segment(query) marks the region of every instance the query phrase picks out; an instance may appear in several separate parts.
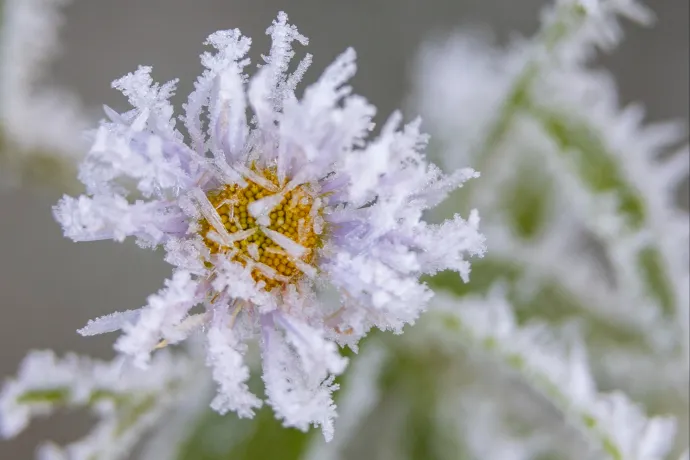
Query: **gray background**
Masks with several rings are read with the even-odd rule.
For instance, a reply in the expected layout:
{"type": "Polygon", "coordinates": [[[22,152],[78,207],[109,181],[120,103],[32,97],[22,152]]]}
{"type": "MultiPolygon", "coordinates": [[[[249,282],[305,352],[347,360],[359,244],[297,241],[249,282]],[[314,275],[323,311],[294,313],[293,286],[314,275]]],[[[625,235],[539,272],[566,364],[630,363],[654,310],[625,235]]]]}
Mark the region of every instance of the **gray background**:
{"type": "MultiPolygon", "coordinates": [[[[421,39],[467,24],[486,24],[504,40],[513,32],[531,33],[537,28],[537,13],[544,0],[304,0],[285,2],[274,0],[80,0],[67,9],[67,20],[63,33],[65,51],[54,67],[54,79],[78,93],[97,118],[100,105],[105,103],[121,110],[126,108],[124,98],[110,88],[111,81],[143,64],[154,66],[154,78],[161,82],[180,77],[180,95],[187,95],[201,69],[198,58],[205,36],[216,30],[237,27],[254,39],[253,61],[268,48],[264,32],[279,10],[286,9],[292,22],[312,41],[307,50],[316,56],[306,80],[311,82],[338,53],[352,45],[358,52],[360,69],[353,82],[357,92],[366,96],[379,108],[379,120],[404,102],[409,83],[409,70],[421,39]]],[[[64,239],[56,223],[51,219],[50,207],[60,195],[54,191],[18,190],[0,192],[0,310],[0,378],[11,375],[29,348],[49,348],[108,356],[113,336],[84,339],[73,332],[90,318],[112,311],[137,307],[143,304],[147,295],[157,290],[169,272],[158,253],[141,250],[131,243],[119,244],[108,242],[74,244],[64,239]]],[[[688,2],[684,0],[656,0],[653,4],[659,18],[656,28],[647,30],[629,26],[627,40],[615,55],[602,58],[602,62],[618,75],[622,101],[644,101],[652,121],[673,117],[688,118],[688,2]]],[[[67,414],[38,424],[14,440],[0,444],[0,460],[28,460],[38,440],[50,438],[65,443],[86,430],[87,421],[67,414]]]]}

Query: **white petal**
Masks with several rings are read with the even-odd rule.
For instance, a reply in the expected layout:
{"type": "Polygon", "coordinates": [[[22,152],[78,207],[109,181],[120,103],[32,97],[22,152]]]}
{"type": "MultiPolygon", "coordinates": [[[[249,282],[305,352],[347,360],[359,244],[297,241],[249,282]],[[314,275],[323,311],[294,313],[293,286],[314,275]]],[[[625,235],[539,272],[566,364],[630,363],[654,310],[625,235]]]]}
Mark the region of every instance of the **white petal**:
{"type": "Polygon", "coordinates": [[[76,199],[65,195],[53,209],[56,220],[62,225],[65,235],[75,241],[88,241],[104,239],[113,239],[117,241],[122,241],[129,236],[136,236],[143,242],[153,246],[160,244],[166,240],[172,235],[181,235],[185,233],[188,225],[185,217],[178,208],[170,208],[159,202],[137,202],[130,205],[124,197],[100,195],[88,197],[82,195],[76,199]]]}
{"type": "Polygon", "coordinates": [[[307,375],[322,380],[329,374],[339,375],[343,372],[347,364],[348,360],[340,355],[337,346],[332,342],[324,339],[322,331],[285,315],[277,314],[273,316],[275,323],[284,329],[287,342],[291,344],[297,352],[302,362],[302,366],[307,375]]]}
{"type": "Polygon", "coordinates": [[[237,413],[241,417],[253,418],[255,409],[261,408],[262,402],[249,391],[246,383],[249,378],[249,370],[244,361],[243,355],[246,351],[246,345],[240,343],[228,324],[219,324],[210,328],[207,335],[208,340],[207,363],[212,369],[213,378],[218,384],[218,393],[212,401],[211,406],[214,410],[222,414],[232,411],[237,413]]]}
{"type": "Polygon", "coordinates": [[[89,336],[112,332],[122,329],[127,324],[132,324],[137,321],[141,312],[141,308],[134,310],[129,310],[121,312],[117,312],[99,317],[95,319],[89,320],[85,326],[77,331],[77,332],[83,336],[89,336]]]}
{"type": "Polygon", "coordinates": [[[142,308],[138,321],[133,324],[125,324],[124,333],[117,341],[115,347],[118,351],[132,356],[136,365],[145,368],[148,364],[151,352],[163,338],[172,344],[185,338],[188,332],[179,326],[186,317],[189,311],[198,301],[196,294],[198,284],[187,271],[177,271],[170,280],[166,280],[166,286],[156,294],[149,297],[147,305],[142,308]]]}
{"type": "Polygon", "coordinates": [[[331,394],[339,386],[333,383],[333,377],[326,377],[323,381],[318,381],[311,376],[306,375],[301,366],[301,359],[286,342],[282,334],[277,331],[273,325],[263,323],[262,355],[264,372],[263,377],[265,383],[268,402],[273,408],[277,417],[283,419],[284,426],[293,427],[305,431],[312,425],[321,427],[326,440],[330,440],[333,435],[333,421],[336,416],[335,407],[331,394]]]}

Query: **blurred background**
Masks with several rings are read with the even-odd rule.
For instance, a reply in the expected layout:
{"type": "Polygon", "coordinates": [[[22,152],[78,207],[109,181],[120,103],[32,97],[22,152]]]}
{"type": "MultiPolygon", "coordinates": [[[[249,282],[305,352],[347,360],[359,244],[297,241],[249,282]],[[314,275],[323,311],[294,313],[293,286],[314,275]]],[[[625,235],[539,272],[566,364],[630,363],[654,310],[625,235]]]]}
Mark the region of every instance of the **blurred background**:
{"type": "MultiPolygon", "coordinates": [[[[126,110],[126,100],[109,87],[112,80],[143,65],[152,65],[154,78],[160,82],[180,77],[177,106],[188,93],[201,69],[198,58],[206,36],[217,29],[238,28],[253,39],[252,60],[255,64],[269,42],[264,32],[279,10],[285,10],[303,34],[311,38],[307,51],[314,54],[314,63],[306,79],[310,82],[337,55],[350,45],[358,51],[359,72],[352,82],[356,92],[367,97],[380,110],[376,120],[380,122],[395,108],[402,107],[407,120],[415,116],[406,104],[410,83],[411,67],[422,41],[467,25],[484,25],[503,42],[515,34],[531,34],[536,29],[543,0],[295,0],[288,2],[273,0],[76,0],[66,8],[66,22],[62,31],[63,52],[53,67],[50,80],[77,93],[96,120],[104,103],[119,111],[126,110]]],[[[49,211],[61,194],[57,190],[22,189],[0,192],[0,309],[0,379],[12,375],[28,349],[52,348],[59,352],[74,351],[108,358],[113,336],[83,339],[74,332],[90,318],[113,311],[140,307],[170,271],[159,254],[140,250],[131,242],[120,244],[109,242],[75,244],[63,238],[49,211]]],[[[601,62],[618,78],[621,102],[640,101],[646,105],[649,119],[688,118],[689,46],[689,8],[687,0],[663,0],[652,4],[659,18],[655,28],[626,27],[626,39],[615,55],[601,57],[601,62]]],[[[12,441],[0,443],[0,460],[31,459],[37,442],[48,438],[62,443],[84,434],[87,421],[68,415],[39,423],[12,441]]]]}

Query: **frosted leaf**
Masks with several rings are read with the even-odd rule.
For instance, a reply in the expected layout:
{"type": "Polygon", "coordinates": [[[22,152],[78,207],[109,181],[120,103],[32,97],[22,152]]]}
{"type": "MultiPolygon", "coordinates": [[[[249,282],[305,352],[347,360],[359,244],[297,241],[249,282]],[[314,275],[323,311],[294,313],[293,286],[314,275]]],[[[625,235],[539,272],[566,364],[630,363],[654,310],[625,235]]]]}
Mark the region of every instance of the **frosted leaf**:
{"type": "Polygon", "coordinates": [[[70,354],[59,360],[51,351],[29,353],[22,363],[17,378],[6,381],[0,393],[0,433],[5,437],[15,436],[26,427],[31,418],[50,414],[57,409],[86,407],[92,411],[97,420],[86,437],[63,448],[53,444],[44,445],[37,454],[38,458],[86,460],[95,457],[113,460],[120,460],[128,457],[135,445],[147,431],[156,425],[178,400],[185,389],[192,367],[190,361],[162,352],[156,356],[147,372],[136,369],[117,359],[111,362],[101,362],[70,354]]]}
{"type": "Polygon", "coordinates": [[[576,337],[570,344],[558,342],[544,325],[521,326],[517,324],[512,308],[497,288],[486,299],[473,297],[462,300],[439,296],[434,311],[440,316],[436,331],[446,334],[457,334],[456,339],[470,346],[497,357],[507,366],[517,372],[561,410],[564,418],[582,431],[598,450],[609,459],[660,460],[664,458],[671,447],[675,432],[675,420],[667,417],[647,418],[638,406],[621,393],[602,394],[597,392],[589,367],[584,347],[576,337]]]}
{"type": "MultiPolygon", "coordinates": [[[[416,69],[417,90],[415,100],[438,147],[440,160],[449,168],[470,164],[481,170],[482,178],[469,184],[461,203],[482,210],[482,229],[490,249],[489,271],[509,277],[510,299],[522,306],[541,305],[545,298],[560,299],[545,307],[548,314],[578,321],[589,334],[592,365],[601,381],[647,403],[656,398],[665,399],[687,385],[688,351],[688,213],[678,208],[678,184],[688,178],[687,123],[681,120],[649,124],[641,104],[622,106],[613,76],[600,68],[596,50],[611,50],[622,38],[624,18],[649,25],[654,15],[642,2],[633,0],[561,1],[551,2],[543,11],[541,29],[534,37],[516,40],[501,48],[480,35],[462,32],[424,47],[416,69]]],[[[682,396],[682,404],[672,404],[677,415],[687,412],[687,396],[682,396]]],[[[526,318],[544,314],[542,308],[523,308],[526,318]]]]}

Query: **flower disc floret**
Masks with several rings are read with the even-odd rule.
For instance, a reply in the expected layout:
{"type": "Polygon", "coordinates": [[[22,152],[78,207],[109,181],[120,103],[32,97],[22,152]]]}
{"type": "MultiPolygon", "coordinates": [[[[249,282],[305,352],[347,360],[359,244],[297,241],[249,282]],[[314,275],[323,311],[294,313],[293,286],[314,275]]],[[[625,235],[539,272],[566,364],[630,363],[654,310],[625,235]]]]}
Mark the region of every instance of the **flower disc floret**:
{"type": "Polygon", "coordinates": [[[322,243],[321,236],[323,229],[315,225],[315,221],[322,220],[323,207],[319,205],[309,184],[302,184],[290,190],[281,192],[279,182],[274,170],[264,169],[256,173],[267,181],[258,183],[248,179],[246,185],[232,184],[207,192],[207,197],[218,214],[226,232],[233,238],[239,236],[230,246],[218,239],[213,237],[213,233],[218,234],[220,229],[215,229],[205,218],[200,220],[201,234],[212,255],[225,256],[244,266],[250,265],[255,267],[251,272],[253,278],[257,283],[263,282],[266,290],[270,291],[274,288],[294,284],[302,278],[303,272],[298,266],[310,265],[315,261],[316,251],[322,243]],[[267,232],[276,232],[303,248],[302,255],[291,254],[273,240],[267,232]],[[277,203],[274,207],[253,212],[252,206],[261,206],[262,200],[273,202],[264,207],[277,203]],[[265,212],[265,226],[260,224],[261,217],[254,216],[265,212]]]}

